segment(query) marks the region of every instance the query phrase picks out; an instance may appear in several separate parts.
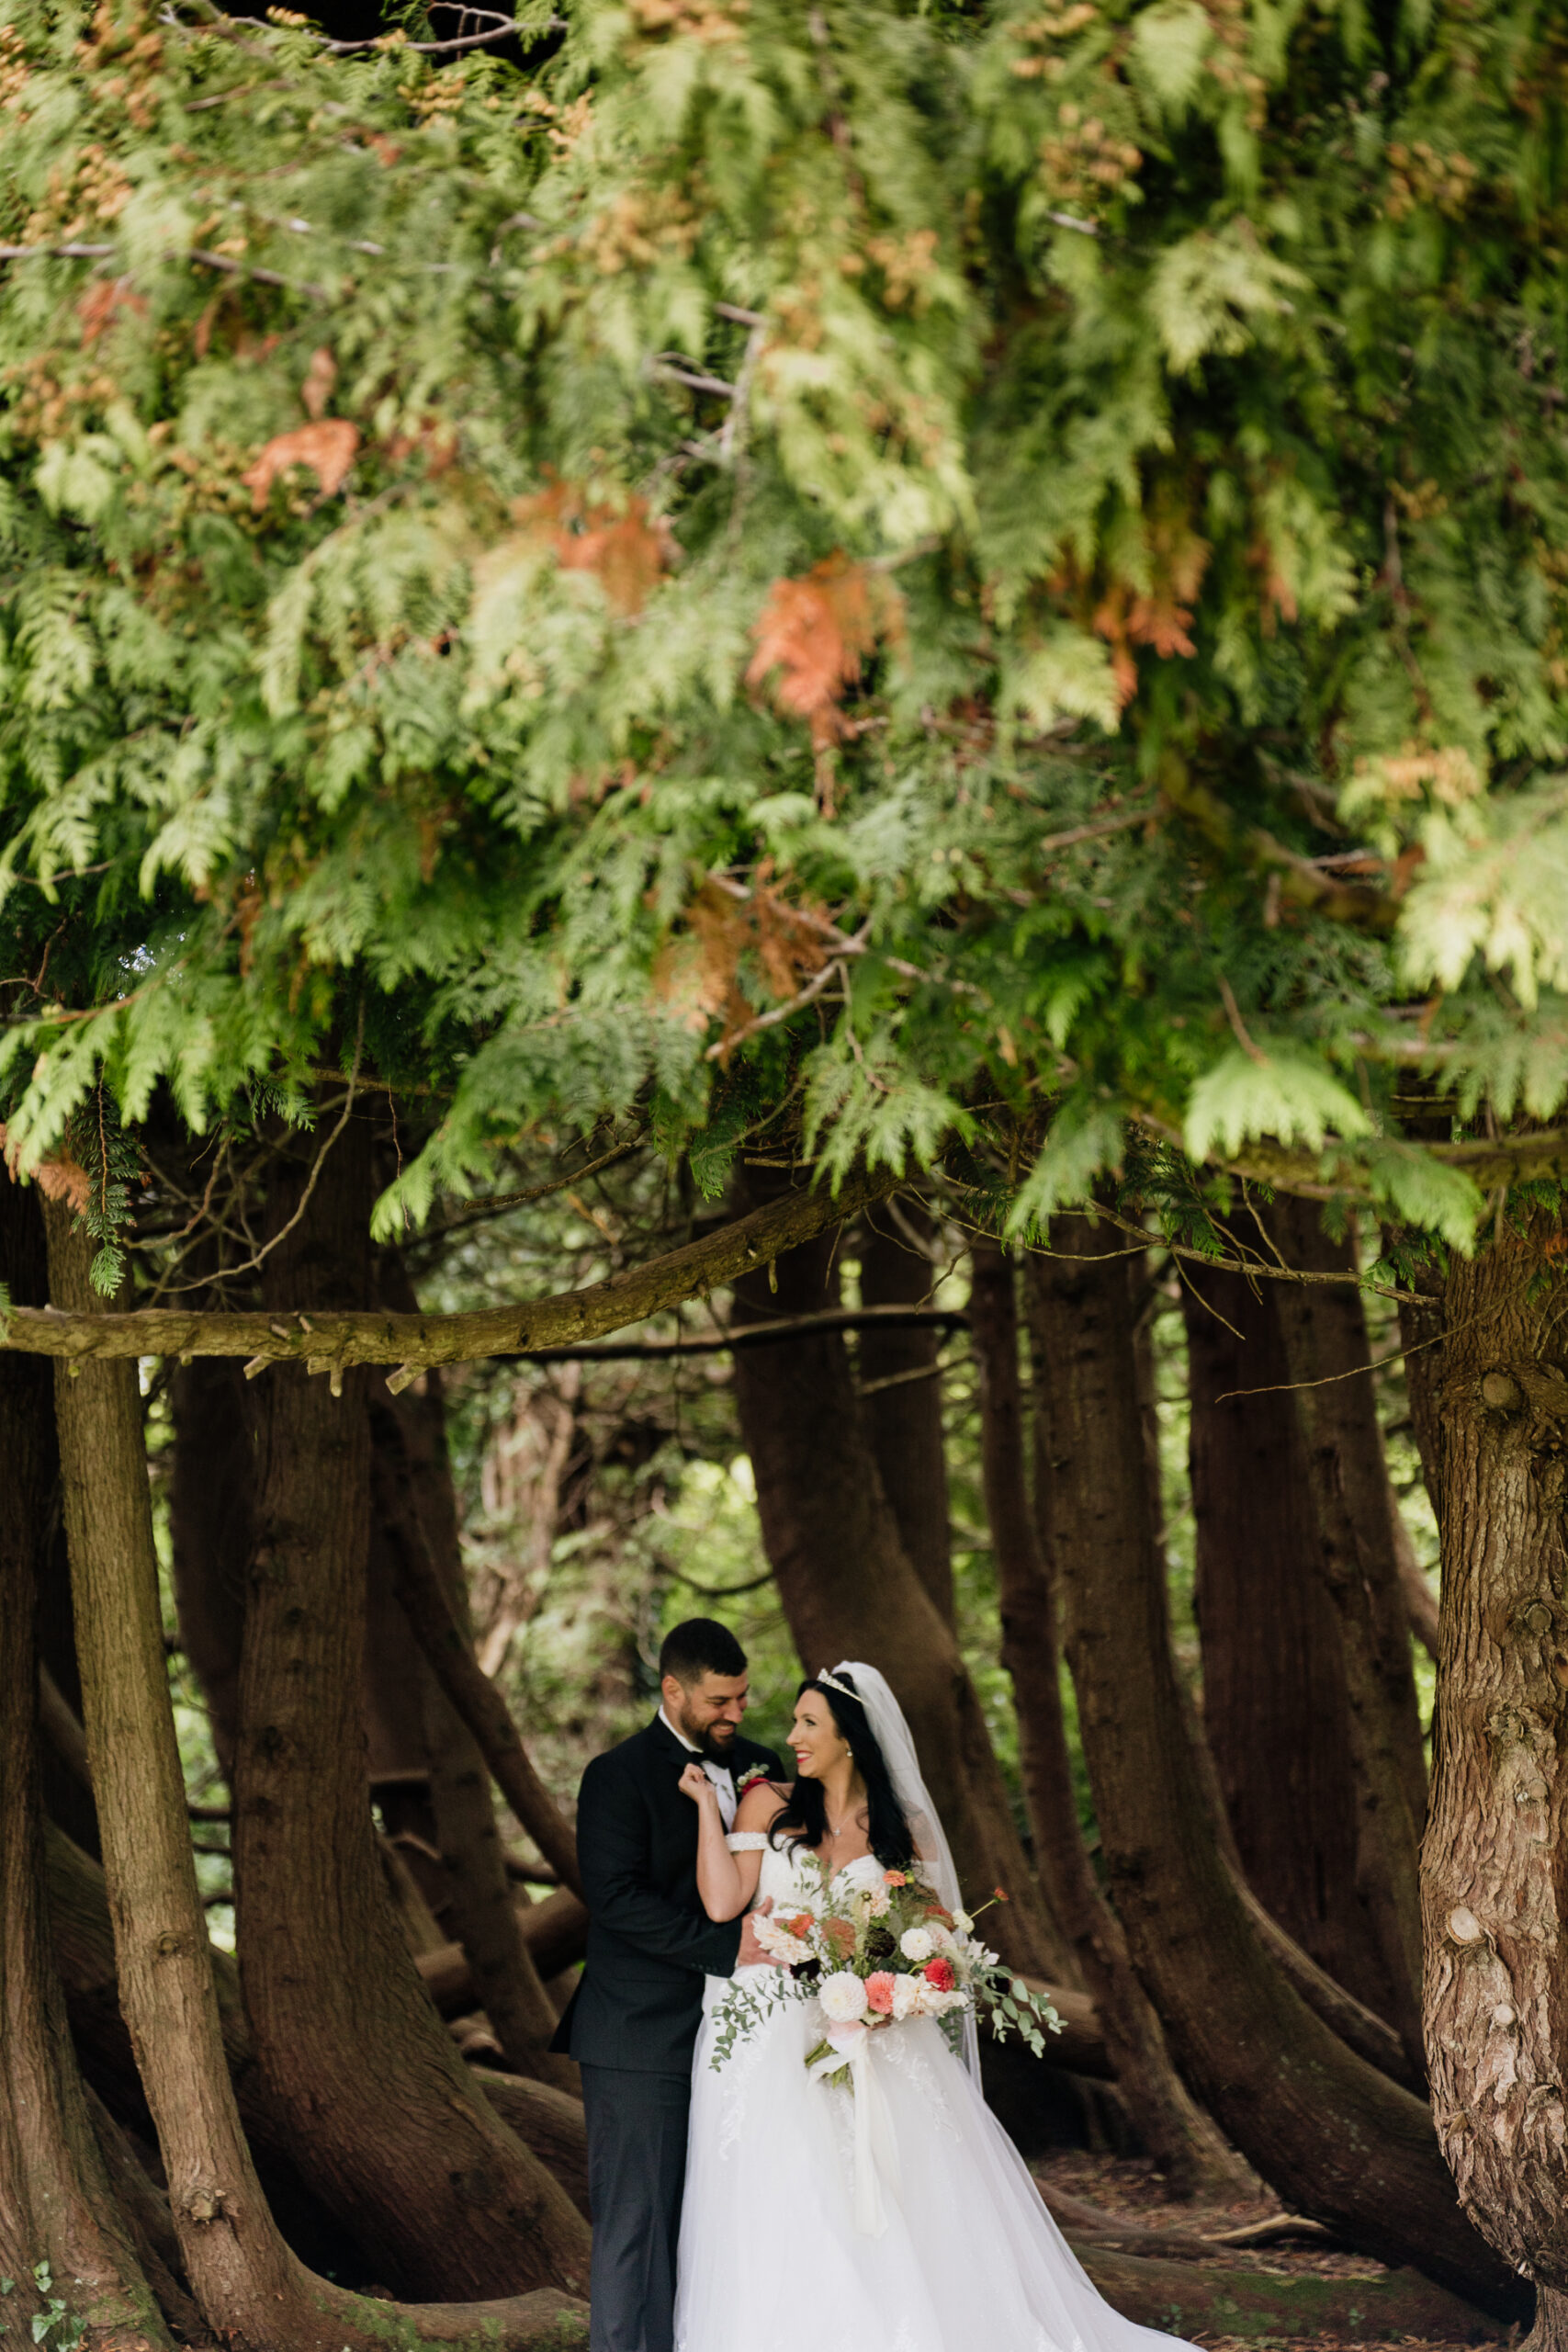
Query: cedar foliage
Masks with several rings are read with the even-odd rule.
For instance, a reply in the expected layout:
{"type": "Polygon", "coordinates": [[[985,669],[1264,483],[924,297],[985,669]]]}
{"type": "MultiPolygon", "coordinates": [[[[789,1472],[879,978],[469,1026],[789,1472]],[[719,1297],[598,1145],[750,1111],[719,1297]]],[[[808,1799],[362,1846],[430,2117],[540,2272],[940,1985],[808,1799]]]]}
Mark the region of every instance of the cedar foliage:
{"type": "Polygon", "coordinates": [[[802,1084],[808,1141],[829,1166],[924,1159],[1004,1110],[1021,1230],[1122,1159],[1127,1117],[1202,1159],[1272,1136],[1398,1217],[1467,1243],[1482,1198],[1401,1116],[1399,1073],[1438,1072],[1459,1117],[1549,1119],[1564,1095],[1564,452],[1560,429],[1564,49],[1545,5],[1264,6],[1261,0],[1009,0],[933,12],[873,0],[807,13],[768,0],[587,0],[563,27],[530,0],[513,55],[425,53],[404,33],[343,50],[295,16],[7,0],[0,14],[1,885],[18,939],[0,1057],[0,1109],[24,1164],[50,1158],[102,1074],[132,1128],[163,1081],[193,1128],[250,1099],[298,1116],[323,1057],[434,1089],[435,1109],[381,1211],[384,1228],[480,1179],[496,1145],[531,1124],[643,1108],[668,1149],[695,1143],[716,1184],[734,1143],[725,1072],[743,1055],[753,1109],[802,1084]],[[711,967],[712,876],[833,915],[815,956],[736,947],[732,984],[661,987],[686,943],[711,967]]]}

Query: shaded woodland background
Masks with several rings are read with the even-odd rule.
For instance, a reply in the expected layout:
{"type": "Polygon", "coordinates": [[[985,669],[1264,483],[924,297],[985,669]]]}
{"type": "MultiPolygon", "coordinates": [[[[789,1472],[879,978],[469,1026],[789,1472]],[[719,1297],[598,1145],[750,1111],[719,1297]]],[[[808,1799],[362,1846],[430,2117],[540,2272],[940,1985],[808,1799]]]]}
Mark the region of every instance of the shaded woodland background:
{"type": "MultiPolygon", "coordinates": [[[[746,1279],[603,1342],[403,1375],[201,1357],[62,1366],[0,1356],[0,1407],[21,1474],[6,1490],[10,1573],[35,1585],[48,1930],[93,2123],[167,2327],[205,2341],[190,2267],[160,2195],[172,2185],[107,1911],[83,1679],[123,1675],[112,1601],[84,1659],[72,1633],[107,1491],[118,1485],[118,1538],[155,1573],[188,1837],[216,1973],[224,2059],[285,2266],[369,2309],[402,2296],[410,2328],[500,2294],[507,2340],[554,2341],[582,2287],[587,2182],[574,2068],[547,2050],[583,1946],[570,1820],[582,1763],[649,1716],[661,1631],[684,1614],[718,1613],[748,1645],[759,1736],[781,1737],[801,1668],[863,1655],[889,1671],[914,1722],[970,1894],[1008,1889],[994,1933],[1016,1967],[1051,1984],[1066,2023],[1046,2063],[992,2052],[987,2091],[1027,2153],[1118,2155],[1245,2244],[1258,2229],[1325,2252],[1372,2256],[1393,2278],[1241,2274],[1236,2251],[1134,2229],[1102,2205],[1059,2206],[1115,2300],[1151,2320],[1223,2305],[1207,2332],[1481,2335],[1522,2309],[1518,2289],[1461,2221],[1425,2119],[1417,1848],[1426,1812],[1437,1623],[1429,1390],[1352,1222],[1238,1187],[1219,1263],[1146,1234],[1126,1204],[1053,1221],[1046,1247],[1008,1250],[942,1181],[885,1196],[746,1279]]],[[[394,1136],[345,1087],[324,1096],[315,1129],[227,1136],[193,1168],[176,1129],[150,1150],[124,1306],[460,1311],[566,1281],[576,1291],[779,1204],[795,1182],[783,1152],[740,1158],[726,1200],[707,1202],[667,1163],[596,1138],[398,1249],[367,1239],[394,1136]]],[[[7,1283],[18,1306],[85,1299],[86,1249],[60,1170],[0,1190],[7,1283]]],[[[160,1801],[127,1752],[125,1802],[140,1836],[160,1801]]],[[[12,1744],[28,1732],[21,1681],[11,1685],[12,1744]]],[[[171,2095],[200,2105],[199,2064],[171,2095]]]]}

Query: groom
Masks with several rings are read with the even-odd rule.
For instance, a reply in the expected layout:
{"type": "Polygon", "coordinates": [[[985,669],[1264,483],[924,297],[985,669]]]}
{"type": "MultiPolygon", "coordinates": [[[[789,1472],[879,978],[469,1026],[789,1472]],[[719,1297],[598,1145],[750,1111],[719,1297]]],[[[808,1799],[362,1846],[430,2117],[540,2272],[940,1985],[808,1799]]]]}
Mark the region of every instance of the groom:
{"type": "Polygon", "coordinates": [[[580,2063],[585,2104],[593,2232],[590,2352],[671,2352],[676,2254],[684,2177],[692,2063],[706,1975],[729,1976],[738,1965],[766,1962],[749,1919],[716,1925],[705,1917],[696,1890],[698,1810],[677,1785],[694,1755],[715,1784],[727,1827],[733,1821],[739,1779],[757,1768],[784,1780],[776,1755],[739,1736],[749,1697],[746,1657],[732,1634],[715,1621],[694,1618],[668,1634],[660,1654],[661,1706],[650,1725],[590,1763],[581,1783],[577,1821],[579,1860],[590,1917],[585,1972],[551,2046],[580,2063]]]}

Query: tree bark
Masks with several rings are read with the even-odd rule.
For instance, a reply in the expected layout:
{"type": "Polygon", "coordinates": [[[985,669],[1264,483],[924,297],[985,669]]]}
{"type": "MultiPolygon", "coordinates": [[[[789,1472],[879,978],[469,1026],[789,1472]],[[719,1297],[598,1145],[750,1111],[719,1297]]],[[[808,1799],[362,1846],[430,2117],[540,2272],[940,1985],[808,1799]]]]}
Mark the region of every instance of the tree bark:
{"type": "Polygon", "coordinates": [[[495,1782],[520,1823],[564,1883],[579,1898],[581,1892],[574,1831],[536,1774],[501,1693],[480,1670],[465,1631],[455,1616],[413,1501],[410,1469],[400,1453],[383,1447],[376,1457],[377,1475],[388,1484],[380,1510],[380,1524],[389,1543],[398,1600],[441,1689],[479,1747],[495,1782]]]}
{"type": "MultiPolygon", "coordinates": [[[[475,2352],[580,2343],[575,2305],[548,2291],[496,2303],[412,2309],[363,2301],[305,2271],[279,2236],[254,2171],[227,2075],[204,1916],[195,1876],[162,1639],[157,1571],[134,1366],[124,1357],[57,1366],[55,1393],[87,1739],[99,1810],[121,2001],[160,2145],[185,2270],[207,2324],[236,2352],[378,2352],[400,2332],[403,2343],[463,2343],[475,2352]]],[[[92,1249],[62,1206],[46,1205],[51,1297],[82,1319],[105,1311],[87,1280],[92,1249]]]]}
{"type": "MultiPolygon", "coordinates": [[[[378,1861],[367,1798],[362,1705],[366,1577],[372,1495],[367,1372],[344,1374],[341,1397],[291,1364],[270,1373],[264,1405],[255,1555],[246,1598],[233,1827],[237,1943],[247,2014],[268,2099],[288,2125],[303,2176],[392,2281],[420,2295],[468,2297],[586,2282],[587,2233],[564,2195],[478,2098],[449,2037],[436,2019],[390,1911],[378,1861]]],[[[312,1163],[283,1148],[273,1163],[263,1296],[276,1315],[361,1304],[369,1291],[369,1130],[352,1120],[330,1150],[312,1163]]]]}
{"type": "Polygon", "coordinates": [[[1196,1538],[1196,1598],[1202,1661],[1204,1728],[1246,1879],[1270,1914],[1321,1967],[1382,2017],[1393,2015],[1393,1991],[1355,1872],[1357,1801],[1349,1748],[1349,1717],[1338,1619],[1321,1579],[1316,1508],[1273,1294],[1281,1285],[1188,1265],[1183,1284],[1190,1404],[1190,1462],[1196,1538]]]}
{"type": "MultiPolygon", "coordinates": [[[[1026,1860],[977,1698],[953,1634],[915,1573],[900,1542],[866,1438],[842,1337],[833,1332],[737,1352],[733,1377],[740,1425],[754,1471],[762,1538],[799,1653],[813,1673],[847,1657],[863,1657],[885,1671],[907,1715],[964,1884],[976,1902],[1002,1884],[1011,1899],[991,1914],[997,1943],[1012,1965],[1070,1981],[1077,1970],[1066,1937],[1050,1914],[1026,1860]]],[[[778,1259],[776,1295],[762,1274],[736,1285],[734,1320],[744,1324],[833,1304],[833,1238],[826,1236],[778,1259]]]]}
{"type": "MultiPolygon", "coordinates": [[[[977,1239],[972,1249],[971,1331],[980,1372],[982,1475],[999,1589],[1003,1663],[1013,1683],[1026,1804],[1034,1842],[1035,1864],[1054,1913],[1070,1938],[1087,1987],[1095,2000],[1118,2086],[1137,2135],[1178,2197],[1241,2195],[1254,2186],[1249,2169],[1226,2145],[1176,2075],[1156,2015],[1132,1967],[1119,1924],[1095,1882],[1080,1830],[1062,1710],[1055,1598],[1048,1573],[1049,1524],[1038,1542],[1026,1483],[1015,1268],[1010,1256],[995,1243],[977,1239]]],[[[1036,1383],[1048,1383],[1049,1366],[1036,1363],[1036,1383]]]]}
{"type": "MultiPolygon", "coordinates": [[[[479,1998],[510,2069],[579,2094],[576,2068],[548,2050],[558,2018],[520,1928],[482,1752],[420,1653],[434,1826],[446,1871],[449,1926],[468,1956],[479,1998]]],[[[467,1580],[462,1555],[456,1497],[446,1443],[445,1407],[440,1373],[433,1370],[393,1401],[382,1386],[373,1415],[373,1441],[400,1449],[408,1481],[392,1480],[393,1496],[416,1510],[422,1540],[446,1594],[459,1633],[469,1633],[467,1580]]],[[[381,1291],[393,1305],[418,1306],[400,1260],[383,1265],[381,1291]]],[[[414,1640],[403,1611],[398,1611],[409,1639],[414,1640]]]]}
{"type": "Polygon", "coordinates": [[[1096,2288],[1123,2317],[1150,2327],[1191,2337],[1213,2335],[1230,2340],[1250,2336],[1295,2344],[1322,2336],[1334,2347],[1348,2343],[1385,2344],[1425,2340],[1446,2344],[1497,2345],[1496,2324],[1488,2315],[1408,2269],[1382,2277],[1289,2276],[1188,2261],[1147,2259],[1103,2249],[1069,2234],[1069,2241],[1096,2288]]]}
{"type": "MultiPolygon", "coordinates": [[[[46,1825],[46,1887],[51,1950],[64,1992],[71,2031],[93,2091],[118,2120],[143,2136],[152,2129],[118,1997],[114,1943],[102,1869],[63,1836],[46,1825]]],[[[350,2267],[370,2276],[363,2250],[334,2222],[300,2181],[285,2133],[266,2100],[243,2012],[236,1964],[231,1953],[209,1944],[209,1959],[220,2016],[223,2052],[243,2127],[262,2175],[269,2203],[290,2245],[314,2267],[339,2273],[350,2267]]],[[[562,2166],[563,2111],[576,2105],[563,2093],[540,2084],[520,2083],[493,2101],[503,2120],[560,2180],[575,2202],[567,2125],[568,2162],[562,2166]]],[[[461,1947],[447,1944],[419,1970],[443,2013],[472,2009],[476,1999],[461,1947]]]]}
{"type": "Polygon", "coordinates": [[[1438,1599],[1428,1584],[1400,1509],[1397,1497],[1391,1485],[1390,1508],[1401,1592],[1410,1632],[1436,1664],[1440,1655],[1439,1611],[1438,1599]]]}
{"type": "MultiPolygon", "coordinates": [[[[1426,1804],[1427,1776],[1407,1620],[1392,1525],[1393,1501],[1378,1425],[1362,1301],[1352,1286],[1277,1284],[1277,1305],[1316,1507],[1319,1570],[1338,1619],[1357,1801],[1356,1876],[1388,1975],[1393,2006],[1388,2012],[1416,2064],[1423,2059],[1420,2009],[1422,1948],[1417,1853],[1426,1804]]],[[[1268,1216],[1286,1263],[1314,1271],[1354,1265],[1353,1246],[1329,1241],[1314,1204],[1281,1198],[1268,1216]]]]}
{"type": "Polygon", "coordinates": [[[178,1622],[187,1657],[207,1702],[215,1748],[226,1778],[231,1778],[237,1728],[244,1582],[254,1543],[255,1419],[253,1396],[233,1360],[197,1359],[175,1366],[169,1385],[174,1432],[169,1498],[172,1560],[178,1622]]]}
{"type": "Polygon", "coordinates": [[[1448,1272],[1445,1338],[1436,1387],[1443,1498],[1442,1650],[1431,1818],[1422,1858],[1427,1956],[1426,2020],[1438,2129],[1466,2210],[1504,2256],[1544,2290],[1534,2343],[1556,2342],[1568,2317],[1568,2141],[1563,2086],[1568,2058],[1568,1996],[1562,1972],[1568,1772],[1563,1764],[1564,1691],[1568,1690],[1568,1611],[1563,1589],[1564,1451],[1568,1442],[1568,1384],[1558,1221],[1539,1211],[1522,1235],[1506,1228],[1472,1261],[1454,1259],[1448,1272]]]}
{"type": "Polygon", "coordinates": [[[1110,1888],[1136,1969],[1156,2007],[1183,2075],[1230,2139],[1289,2204],[1337,2227],[1381,2261],[1416,2266],[1484,2308],[1517,2313],[1518,2282],[1464,2221],[1442,2165],[1427,2109],[1348,2050],[1298,1997],[1266,1955],[1214,1841],[1195,1760],[1183,1726],[1161,1567],[1147,1529],[1145,1482],[1127,1474],[1138,1453],[1131,1362],[1131,1301],[1124,1261],[1103,1254],[1117,1238],[1080,1217],[1059,1221],[1059,1244],[1086,1261],[1043,1258],[1039,1281],[1040,1342],[1054,1369],[1050,1476],[1067,1490],[1055,1563],[1064,1587],[1067,1639],[1110,1888]]]}
{"type": "Polygon", "coordinates": [[[17,1308],[8,1321],[5,1344],[11,1350],[79,1363],[90,1357],[216,1356],[343,1369],[355,1364],[397,1365],[405,1370],[566,1348],[637,1324],[694,1295],[705,1295],[829,1228],[892,1191],[897,1180],[885,1168],[846,1177],[836,1194],[824,1183],[784,1193],[756,1215],[734,1220],[674,1250],[618,1272],[601,1283],[515,1306],[439,1315],[400,1316],[380,1311],[333,1311],[289,1322],[265,1307],[249,1313],[150,1309],[129,1311],[105,1324],[91,1308],[76,1314],[17,1308]]]}
{"type": "MultiPolygon", "coordinates": [[[[943,1336],[936,1329],[880,1330],[870,1326],[858,1336],[858,1366],[866,1435],[904,1550],[941,1616],[953,1622],[953,1598],[948,1485],[941,1376],[935,1370],[943,1336]]],[[[926,1210],[907,1199],[895,1210],[886,1202],[866,1213],[859,1251],[862,1303],[870,1306],[929,1305],[936,1278],[932,1262],[899,1223],[921,1238],[932,1228],[926,1210]]]]}
{"type": "MultiPolygon", "coordinates": [[[[167,2346],[168,2333],[96,2142],[48,1946],[42,1890],[42,1826],[37,1718],[39,1566],[50,1537],[56,1474],[51,1379],[42,1367],[17,1356],[0,1356],[0,1444],[6,1469],[0,1483],[0,2272],[16,2283],[6,2310],[18,2330],[47,2308],[33,2268],[47,2263],[56,2294],[73,2318],[89,2327],[122,2330],[122,2343],[167,2346]]],[[[16,1300],[36,1305],[46,1295],[43,1232],[35,1193],[0,1176],[0,1282],[16,1300]]]]}

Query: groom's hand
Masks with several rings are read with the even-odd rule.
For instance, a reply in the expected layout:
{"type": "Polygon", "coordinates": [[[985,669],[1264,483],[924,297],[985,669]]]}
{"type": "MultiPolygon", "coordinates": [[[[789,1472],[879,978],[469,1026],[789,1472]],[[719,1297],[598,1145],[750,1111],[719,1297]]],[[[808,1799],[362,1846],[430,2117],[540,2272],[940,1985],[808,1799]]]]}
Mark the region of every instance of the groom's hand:
{"type": "Polygon", "coordinates": [[[740,1942],[736,1963],[737,1968],[756,1965],[782,1966],[781,1962],[762,1950],[757,1939],[753,1921],[756,1917],[770,1914],[773,1909],[773,1899],[769,1898],[746,1916],[742,1921],[740,1942]]]}

